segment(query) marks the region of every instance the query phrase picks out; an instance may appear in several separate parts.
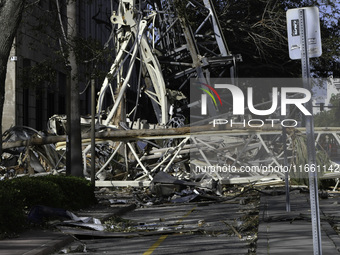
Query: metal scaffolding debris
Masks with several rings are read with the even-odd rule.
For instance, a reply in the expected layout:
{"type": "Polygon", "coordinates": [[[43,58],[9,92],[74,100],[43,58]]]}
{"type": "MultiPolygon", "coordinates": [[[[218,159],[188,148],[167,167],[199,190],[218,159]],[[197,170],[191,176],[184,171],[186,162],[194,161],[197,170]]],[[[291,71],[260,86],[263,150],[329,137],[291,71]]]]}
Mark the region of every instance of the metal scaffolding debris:
{"type": "MultiPolygon", "coordinates": [[[[277,182],[282,180],[284,173],[280,172],[284,160],[281,130],[261,130],[257,129],[231,130],[213,130],[209,127],[205,129],[202,127],[145,130],[109,131],[97,133],[96,146],[96,168],[97,186],[148,186],[158,172],[168,172],[177,178],[198,181],[203,186],[212,179],[223,184],[231,184],[267,181],[277,182]],[[199,172],[194,168],[197,162],[208,167],[199,172]],[[222,171],[208,171],[209,166],[214,166],[222,171]],[[240,175],[240,167],[250,170],[240,175]],[[162,145],[176,143],[167,147],[162,145]],[[126,154],[121,154],[122,150],[126,154]]],[[[27,164],[35,165],[33,160],[29,160],[27,155],[38,155],[39,164],[51,166],[43,168],[45,172],[50,172],[55,170],[64,171],[64,154],[65,141],[49,145],[44,145],[44,137],[30,136],[26,135],[26,143],[20,141],[22,145],[21,149],[16,147],[17,142],[8,140],[5,144],[8,152],[8,159],[14,156],[24,159],[17,165],[4,166],[5,172],[10,172],[10,170],[22,168],[22,173],[27,172],[27,164]],[[41,152],[42,148],[50,148],[49,153],[54,153],[53,162],[41,152]],[[16,151],[20,149],[18,153],[10,152],[12,143],[16,151]]],[[[303,160],[296,148],[296,143],[303,143],[304,135],[304,128],[288,130],[287,150],[289,162],[296,160],[303,160]]],[[[328,148],[332,139],[339,139],[340,129],[324,129],[316,129],[318,147],[321,151],[328,148]]],[[[90,161],[88,154],[89,140],[84,136],[83,142],[84,148],[84,174],[89,177],[90,161]]],[[[334,178],[338,177],[335,171],[328,175],[334,178]]],[[[323,165],[328,163],[327,156],[324,160],[323,165]]],[[[40,171],[41,168],[34,168],[35,173],[40,171]]],[[[49,139],[45,143],[50,143],[49,139]]],[[[337,165],[333,163],[335,169],[337,165]]]]}
{"type": "MultiPolygon", "coordinates": [[[[303,158],[297,149],[297,143],[304,143],[303,139],[304,129],[293,128],[287,129],[288,135],[287,142],[282,138],[282,127],[242,128],[234,129],[227,125],[219,125],[218,129],[207,125],[209,120],[196,122],[195,126],[188,126],[188,110],[191,106],[188,99],[190,92],[190,78],[196,78],[209,83],[210,77],[228,77],[233,83],[237,77],[237,63],[243,60],[239,54],[232,54],[229,50],[211,0],[165,1],[144,1],[120,0],[117,10],[111,15],[111,21],[114,27],[116,57],[98,93],[96,111],[95,174],[97,186],[149,186],[159,172],[167,172],[178,179],[196,181],[202,188],[211,188],[214,181],[220,184],[255,183],[270,183],[281,182],[284,177],[284,148],[287,148],[288,161],[291,166],[303,158]],[[126,107],[126,96],[128,89],[136,92],[135,104],[131,108],[126,107]],[[149,100],[153,112],[143,109],[139,100],[145,97],[149,100]],[[208,170],[196,169],[197,163],[205,166],[208,170]],[[241,172],[241,167],[255,171],[241,172]],[[212,167],[223,171],[211,171],[212,167]]],[[[50,135],[44,135],[37,131],[22,127],[13,128],[5,133],[3,147],[6,151],[4,157],[3,174],[9,175],[12,170],[17,174],[24,173],[65,171],[66,125],[66,116],[51,116],[48,126],[50,135]],[[14,156],[16,161],[10,161],[14,156]]],[[[340,143],[340,129],[325,129],[321,128],[314,131],[317,135],[316,141],[320,150],[320,160],[324,160],[323,165],[331,164],[324,150],[332,138],[338,147],[340,143]]],[[[82,138],[84,175],[89,179],[91,162],[90,123],[88,118],[82,118],[83,129],[82,138]]],[[[211,115],[217,116],[216,108],[207,105],[211,115]]]]}

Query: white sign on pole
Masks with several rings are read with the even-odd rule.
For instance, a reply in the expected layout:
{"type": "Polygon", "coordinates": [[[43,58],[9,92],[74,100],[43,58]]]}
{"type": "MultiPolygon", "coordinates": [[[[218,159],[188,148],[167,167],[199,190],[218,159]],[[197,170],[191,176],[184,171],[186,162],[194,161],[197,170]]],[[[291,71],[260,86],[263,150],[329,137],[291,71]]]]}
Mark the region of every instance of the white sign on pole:
{"type": "MultiPolygon", "coordinates": [[[[320,57],[322,53],[321,46],[321,41],[319,17],[319,11],[317,7],[307,7],[303,8],[293,9],[287,11],[287,24],[289,48],[289,55],[291,59],[301,59],[301,64],[303,83],[304,88],[311,90],[309,57],[320,57]]],[[[309,171],[310,202],[311,206],[312,234],[313,232],[313,247],[314,255],[322,255],[321,227],[318,194],[318,186],[317,171],[309,171]]],[[[316,157],[314,131],[313,120],[313,116],[306,116],[305,122],[307,142],[308,164],[311,166],[316,164],[316,157]]],[[[312,112],[312,105],[310,101],[306,105],[308,110],[312,112]]]]}
{"type": "Polygon", "coordinates": [[[314,57],[318,57],[322,55],[321,38],[320,28],[319,9],[316,7],[302,7],[304,8],[289,9],[286,14],[288,36],[289,56],[292,59],[301,59],[301,33],[299,23],[299,10],[304,9],[305,11],[305,21],[307,41],[307,45],[309,58],[314,57]]]}

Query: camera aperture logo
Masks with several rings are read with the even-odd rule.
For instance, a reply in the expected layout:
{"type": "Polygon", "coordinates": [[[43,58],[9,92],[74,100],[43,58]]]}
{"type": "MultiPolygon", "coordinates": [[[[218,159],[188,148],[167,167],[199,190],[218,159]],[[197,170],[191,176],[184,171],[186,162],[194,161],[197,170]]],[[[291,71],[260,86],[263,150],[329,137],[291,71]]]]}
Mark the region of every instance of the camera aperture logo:
{"type": "MultiPolygon", "coordinates": [[[[209,95],[213,101],[216,108],[218,107],[217,104],[216,100],[213,94],[208,90],[204,88],[200,87],[198,88],[200,89],[206,93],[201,95],[201,114],[203,115],[207,115],[207,95],[209,95]]],[[[223,106],[222,100],[221,99],[219,95],[215,89],[211,86],[207,84],[201,82],[197,84],[199,84],[209,89],[215,94],[219,101],[221,106],[223,106]]]]}

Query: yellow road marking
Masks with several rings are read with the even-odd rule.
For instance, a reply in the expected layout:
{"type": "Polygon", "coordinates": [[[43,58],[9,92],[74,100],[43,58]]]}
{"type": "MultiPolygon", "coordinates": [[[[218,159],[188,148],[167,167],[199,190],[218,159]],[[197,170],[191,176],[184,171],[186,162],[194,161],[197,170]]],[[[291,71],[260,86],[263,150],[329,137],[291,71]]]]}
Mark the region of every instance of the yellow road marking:
{"type": "Polygon", "coordinates": [[[148,255],[152,254],[155,249],[166,239],[168,235],[162,235],[147,251],[142,254],[144,255],[148,255]]]}
{"type": "MultiPolygon", "coordinates": [[[[155,249],[169,236],[167,235],[162,235],[147,251],[142,254],[144,255],[148,255],[152,254],[155,249]]],[[[195,207],[193,208],[188,212],[180,219],[176,222],[176,227],[188,216],[197,208],[195,207]]]]}

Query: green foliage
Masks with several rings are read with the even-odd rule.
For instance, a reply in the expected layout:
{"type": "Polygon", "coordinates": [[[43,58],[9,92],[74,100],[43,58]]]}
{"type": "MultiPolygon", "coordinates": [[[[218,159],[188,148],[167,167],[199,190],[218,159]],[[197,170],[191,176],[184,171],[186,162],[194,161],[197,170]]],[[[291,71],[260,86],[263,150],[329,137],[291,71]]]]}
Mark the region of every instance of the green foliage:
{"type": "Polygon", "coordinates": [[[77,177],[71,176],[64,177],[49,175],[50,176],[38,177],[35,178],[40,179],[47,182],[51,182],[57,185],[61,190],[60,196],[62,197],[62,204],[60,207],[71,210],[77,210],[82,208],[87,207],[95,203],[96,200],[94,195],[94,191],[93,187],[91,183],[85,179],[77,177]]]}
{"type": "Polygon", "coordinates": [[[51,176],[35,177],[25,177],[6,180],[0,182],[0,238],[10,236],[8,235],[22,231],[27,226],[26,215],[30,208],[36,205],[42,205],[57,208],[61,208],[69,210],[76,210],[90,206],[96,202],[93,185],[88,181],[84,179],[76,177],[56,176],[49,175],[51,176]]]}
{"type": "Polygon", "coordinates": [[[80,36],[76,36],[72,41],[73,48],[71,49],[74,51],[78,65],[78,66],[82,68],[82,74],[77,77],[79,81],[84,81],[89,80],[92,75],[96,78],[103,80],[107,73],[104,67],[105,72],[98,67],[104,66],[107,64],[112,63],[113,59],[111,49],[102,45],[99,41],[91,37],[85,38],[80,36]]]}
{"type": "Polygon", "coordinates": [[[23,230],[25,225],[25,219],[23,210],[24,206],[24,202],[19,199],[20,195],[20,190],[14,188],[10,189],[4,188],[1,184],[0,193],[0,239],[10,236],[14,232],[18,232],[23,230]]]}
{"type": "Polygon", "coordinates": [[[239,77],[299,77],[301,74],[301,66],[300,61],[293,61],[289,59],[288,51],[286,13],[287,9],[297,8],[309,6],[316,6],[320,8],[321,28],[321,32],[323,52],[321,57],[311,59],[312,72],[320,77],[327,77],[329,73],[334,67],[334,62],[339,62],[338,56],[338,52],[340,40],[338,25],[334,20],[338,19],[340,10],[338,5],[334,4],[333,1],[321,1],[291,0],[287,1],[265,0],[234,0],[226,1],[214,0],[216,10],[230,50],[235,54],[240,52],[244,62],[239,64],[239,77]]]}
{"type": "Polygon", "coordinates": [[[182,18],[188,18],[188,13],[186,11],[187,8],[186,7],[188,3],[188,0],[175,0],[174,3],[175,6],[179,16],[182,18]]]}
{"type": "Polygon", "coordinates": [[[14,190],[16,195],[16,199],[22,202],[24,209],[28,209],[33,206],[38,204],[42,204],[47,206],[51,206],[60,207],[62,204],[63,196],[63,192],[58,185],[48,180],[41,179],[28,177],[24,177],[20,178],[16,178],[11,180],[6,180],[1,183],[0,184],[1,189],[14,190]]]}
{"type": "Polygon", "coordinates": [[[55,84],[57,75],[56,76],[56,71],[54,68],[55,64],[54,62],[45,60],[32,66],[24,67],[22,71],[22,75],[19,77],[21,78],[23,82],[23,86],[27,88],[29,87],[32,88],[40,88],[44,87],[42,85],[46,83],[50,85],[51,84],[55,84]]]}

